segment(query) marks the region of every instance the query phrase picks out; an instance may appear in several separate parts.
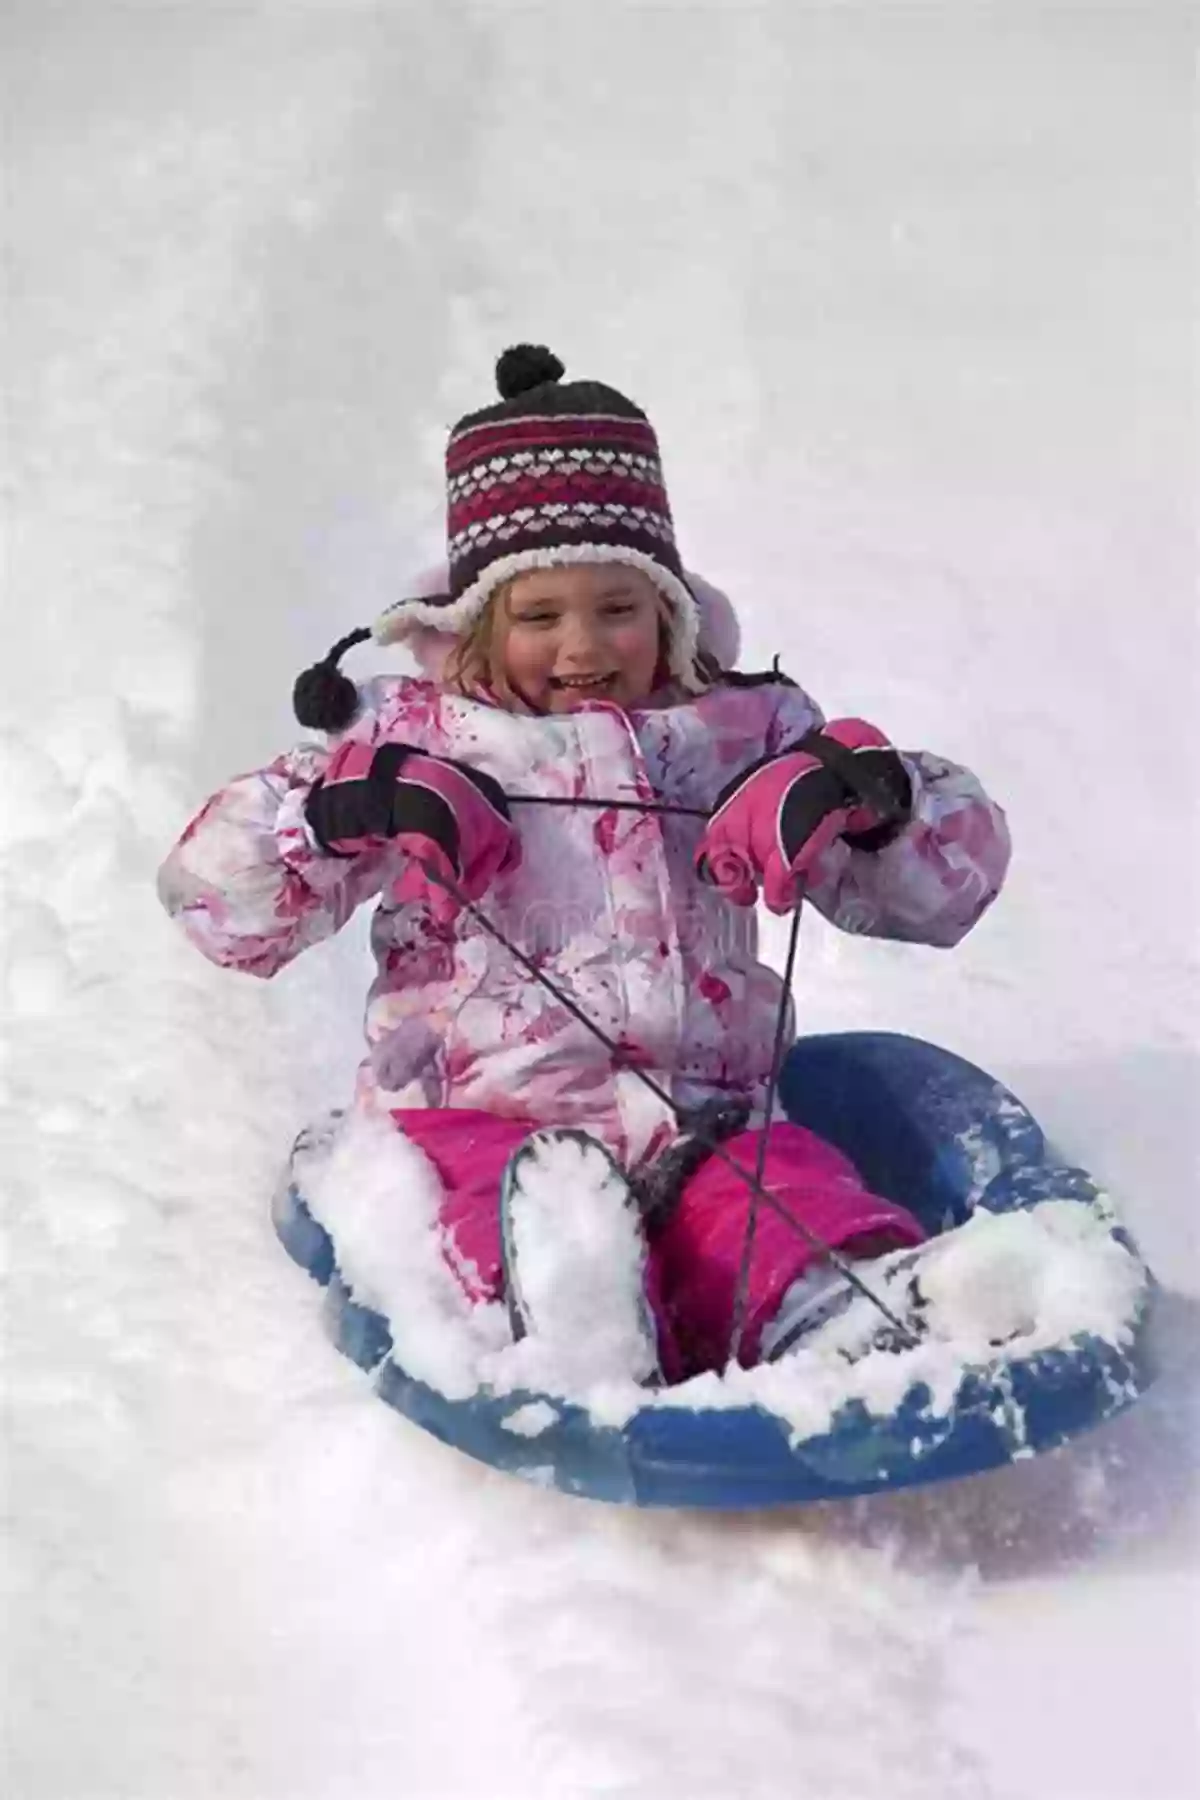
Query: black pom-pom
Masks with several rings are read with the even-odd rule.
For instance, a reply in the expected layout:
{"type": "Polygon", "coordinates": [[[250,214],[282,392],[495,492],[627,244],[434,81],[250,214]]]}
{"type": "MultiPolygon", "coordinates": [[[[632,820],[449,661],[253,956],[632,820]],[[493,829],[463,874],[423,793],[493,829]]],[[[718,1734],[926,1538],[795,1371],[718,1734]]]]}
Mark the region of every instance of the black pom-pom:
{"type": "Polygon", "coordinates": [[[357,685],[328,661],[312,665],[296,679],[293,691],[293,708],[298,721],[304,726],[331,733],[343,730],[351,723],[358,709],[359,699],[357,685]]]}
{"type": "Polygon", "coordinates": [[[300,724],[327,732],[339,732],[350,724],[358,711],[359,697],[355,683],[339,671],[337,665],[341,656],[356,645],[369,641],[373,634],[370,627],[361,627],[354,630],[338,641],[321,661],[303,672],[293,686],[293,709],[300,724]]]}
{"type": "Polygon", "coordinates": [[[495,374],[497,387],[503,399],[510,400],[545,384],[559,381],[565,373],[564,365],[546,346],[521,344],[506,349],[497,361],[495,374]]]}

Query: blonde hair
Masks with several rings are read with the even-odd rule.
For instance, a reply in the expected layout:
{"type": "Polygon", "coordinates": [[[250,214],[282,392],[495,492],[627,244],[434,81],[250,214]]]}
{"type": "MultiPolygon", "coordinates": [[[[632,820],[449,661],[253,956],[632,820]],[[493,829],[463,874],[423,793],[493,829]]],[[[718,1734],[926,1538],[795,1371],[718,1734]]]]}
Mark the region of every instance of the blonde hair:
{"type": "MultiPolygon", "coordinates": [[[[510,619],[508,604],[516,576],[496,587],[473,622],[455,642],[446,659],[442,677],[445,687],[473,699],[487,692],[510,710],[529,710],[528,704],[507,679],[504,653],[510,619]]],[[[686,695],[699,695],[720,681],[723,672],[715,657],[703,649],[696,652],[688,680],[672,675],[668,684],[686,695]]],[[[661,659],[667,662],[674,615],[672,602],[657,589],[661,659]]]]}

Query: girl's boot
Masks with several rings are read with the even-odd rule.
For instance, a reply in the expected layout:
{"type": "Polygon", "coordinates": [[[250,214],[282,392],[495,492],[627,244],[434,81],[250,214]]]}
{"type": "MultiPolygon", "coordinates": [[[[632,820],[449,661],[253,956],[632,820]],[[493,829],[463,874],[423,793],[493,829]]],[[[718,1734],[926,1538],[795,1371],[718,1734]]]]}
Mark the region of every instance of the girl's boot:
{"type": "Polygon", "coordinates": [[[661,1380],[655,1321],[645,1292],[646,1248],[638,1203],[624,1172],[601,1141],[579,1129],[549,1128],[534,1132],[514,1151],[503,1174],[500,1200],[501,1238],[507,1303],[514,1339],[533,1338],[573,1382],[627,1378],[653,1385],[661,1380]]]}
{"type": "Polygon", "coordinates": [[[793,1350],[809,1345],[824,1327],[842,1319],[835,1348],[846,1360],[855,1361],[869,1350],[902,1350],[923,1334],[926,1300],[918,1280],[921,1257],[928,1244],[866,1259],[851,1257],[856,1275],[881,1300],[905,1329],[901,1333],[839,1268],[830,1262],[815,1263],[787,1289],[775,1318],[764,1328],[761,1340],[761,1361],[774,1363],[793,1350]]]}

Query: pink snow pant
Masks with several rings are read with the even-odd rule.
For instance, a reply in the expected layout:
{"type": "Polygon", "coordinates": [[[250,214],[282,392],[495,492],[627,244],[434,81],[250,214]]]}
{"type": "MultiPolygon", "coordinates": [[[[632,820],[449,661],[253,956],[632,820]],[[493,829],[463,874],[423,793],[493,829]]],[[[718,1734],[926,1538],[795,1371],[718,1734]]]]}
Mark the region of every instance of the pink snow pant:
{"type": "MultiPolygon", "coordinates": [[[[663,1372],[672,1380],[722,1366],[727,1358],[736,1290],[752,1199],[750,1189],[723,1161],[712,1156],[685,1182],[675,1214],[650,1239],[646,1289],[657,1320],[663,1372]]],[[[406,1109],[392,1114],[400,1128],[431,1159],[445,1191],[440,1215],[450,1264],[472,1299],[497,1299],[503,1291],[499,1209],[500,1179],[509,1156],[536,1125],[471,1109],[406,1109]]],[[[848,1158],[804,1128],[783,1121],[770,1127],[762,1185],[824,1242],[852,1256],[868,1256],[920,1242],[925,1234],[915,1217],[903,1208],[868,1191],[848,1158]]],[[[775,1314],[787,1289],[820,1255],[781,1215],[759,1204],[749,1272],[746,1319],[739,1359],[747,1367],[757,1359],[762,1330],[775,1314]]],[[[753,1177],[759,1152],[759,1131],[747,1131],[730,1138],[721,1148],[753,1177]]]]}

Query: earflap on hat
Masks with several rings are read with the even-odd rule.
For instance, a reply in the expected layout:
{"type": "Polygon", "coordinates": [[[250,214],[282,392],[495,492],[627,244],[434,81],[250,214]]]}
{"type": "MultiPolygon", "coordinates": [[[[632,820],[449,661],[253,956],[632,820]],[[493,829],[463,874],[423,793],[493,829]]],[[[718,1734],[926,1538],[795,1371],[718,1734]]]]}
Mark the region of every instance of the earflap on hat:
{"type": "Polygon", "coordinates": [[[698,650],[712,657],[723,672],[736,667],[741,648],[740,627],[736,612],[727,595],[691,570],[685,572],[687,583],[694,599],[698,615],[698,650]]]}
{"type": "Polygon", "coordinates": [[[385,626],[395,609],[389,606],[374,622],[371,635],[378,645],[402,641],[425,677],[436,682],[442,679],[448,658],[458,639],[458,634],[446,624],[445,608],[450,605],[448,565],[442,562],[420,572],[410,585],[411,593],[407,604],[415,608],[423,602],[432,609],[433,622],[423,622],[410,615],[403,630],[390,636],[385,626]]]}

